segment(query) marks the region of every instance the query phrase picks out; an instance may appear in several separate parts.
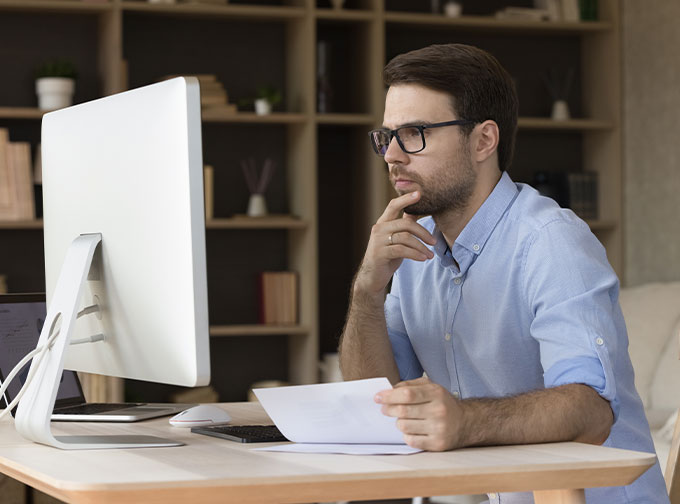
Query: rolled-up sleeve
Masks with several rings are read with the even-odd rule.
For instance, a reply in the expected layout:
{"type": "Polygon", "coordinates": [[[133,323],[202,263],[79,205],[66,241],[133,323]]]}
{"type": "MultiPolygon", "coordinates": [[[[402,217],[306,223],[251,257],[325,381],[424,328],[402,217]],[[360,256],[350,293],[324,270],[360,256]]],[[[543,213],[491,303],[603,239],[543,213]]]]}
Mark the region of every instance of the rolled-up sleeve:
{"type": "Polygon", "coordinates": [[[528,243],[524,263],[525,290],[527,297],[527,304],[532,311],[531,336],[539,342],[541,363],[544,371],[544,384],[546,388],[575,383],[587,384],[609,401],[616,421],[619,411],[613,366],[613,362],[625,336],[616,325],[621,312],[617,309],[619,284],[616,276],[608,263],[604,249],[585,223],[575,220],[571,221],[556,220],[540,228],[528,243]]]}
{"type": "Polygon", "coordinates": [[[421,377],[423,373],[423,369],[415,353],[407,332],[402,316],[399,293],[399,275],[395,273],[392,280],[392,286],[390,292],[387,296],[384,306],[388,334],[394,355],[395,360],[398,367],[401,380],[408,380],[421,377]]]}

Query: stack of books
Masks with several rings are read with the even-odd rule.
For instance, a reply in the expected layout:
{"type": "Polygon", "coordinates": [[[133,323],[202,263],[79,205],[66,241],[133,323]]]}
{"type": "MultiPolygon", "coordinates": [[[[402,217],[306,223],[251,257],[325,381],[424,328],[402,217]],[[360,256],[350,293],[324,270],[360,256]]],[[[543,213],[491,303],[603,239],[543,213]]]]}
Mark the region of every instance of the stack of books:
{"type": "Polygon", "coordinates": [[[598,178],[596,172],[588,171],[581,172],[567,173],[567,180],[568,205],[577,215],[583,219],[598,219],[598,178]]]}
{"type": "Polygon", "coordinates": [[[297,273],[289,271],[282,271],[280,272],[263,272],[260,276],[260,322],[264,324],[296,324],[298,317],[297,273]]]}
{"type": "MultiPolygon", "coordinates": [[[[215,74],[197,74],[191,75],[183,74],[184,77],[194,77],[198,79],[200,87],[201,103],[201,107],[218,107],[235,113],[237,109],[236,105],[228,103],[228,95],[226,90],[215,74]]],[[[179,75],[169,75],[160,80],[165,80],[181,76],[179,75]]]]}
{"type": "Polygon", "coordinates": [[[35,203],[30,144],[26,142],[9,142],[9,131],[0,127],[0,220],[30,220],[35,219],[35,203]]]}

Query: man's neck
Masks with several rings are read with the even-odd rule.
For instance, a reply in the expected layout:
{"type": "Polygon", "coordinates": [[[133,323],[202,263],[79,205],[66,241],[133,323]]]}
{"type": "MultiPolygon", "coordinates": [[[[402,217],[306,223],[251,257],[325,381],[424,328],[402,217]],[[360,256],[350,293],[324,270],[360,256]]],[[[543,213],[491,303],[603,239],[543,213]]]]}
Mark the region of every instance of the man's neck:
{"type": "Polygon", "coordinates": [[[439,230],[440,230],[449,248],[453,251],[453,245],[457,238],[468,223],[486,200],[496,186],[502,175],[500,171],[497,170],[488,174],[484,172],[480,173],[473,193],[464,208],[449,211],[432,217],[439,230]]]}

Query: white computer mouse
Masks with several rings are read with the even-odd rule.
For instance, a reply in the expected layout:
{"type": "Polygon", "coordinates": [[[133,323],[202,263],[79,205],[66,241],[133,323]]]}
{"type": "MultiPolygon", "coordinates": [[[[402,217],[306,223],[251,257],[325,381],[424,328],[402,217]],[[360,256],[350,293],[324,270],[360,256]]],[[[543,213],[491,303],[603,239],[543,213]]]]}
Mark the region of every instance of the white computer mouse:
{"type": "Polygon", "coordinates": [[[218,406],[212,405],[199,405],[183,411],[174,416],[169,419],[169,423],[173,426],[180,427],[186,427],[207,426],[228,423],[231,419],[230,415],[218,406]]]}

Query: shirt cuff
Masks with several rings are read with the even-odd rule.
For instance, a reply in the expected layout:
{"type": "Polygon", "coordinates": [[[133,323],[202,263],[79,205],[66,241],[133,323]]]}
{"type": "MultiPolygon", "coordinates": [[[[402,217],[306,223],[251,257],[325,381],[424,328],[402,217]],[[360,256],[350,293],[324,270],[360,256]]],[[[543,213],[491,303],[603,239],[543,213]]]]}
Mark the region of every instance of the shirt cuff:
{"type": "Polygon", "coordinates": [[[619,402],[616,395],[615,384],[611,372],[607,373],[606,368],[603,364],[600,359],[593,357],[577,357],[560,361],[556,363],[544,373],[544,384],[546,388],[551,388],[563,385],[577,383],[589,386],[595,390],[600,396],[609,401],[614,417],[614,423],[618,419],[619,409],[619,402]]]}

